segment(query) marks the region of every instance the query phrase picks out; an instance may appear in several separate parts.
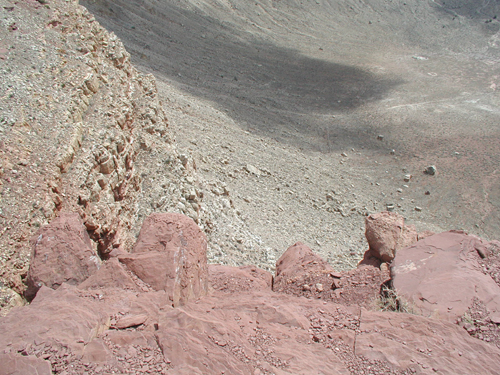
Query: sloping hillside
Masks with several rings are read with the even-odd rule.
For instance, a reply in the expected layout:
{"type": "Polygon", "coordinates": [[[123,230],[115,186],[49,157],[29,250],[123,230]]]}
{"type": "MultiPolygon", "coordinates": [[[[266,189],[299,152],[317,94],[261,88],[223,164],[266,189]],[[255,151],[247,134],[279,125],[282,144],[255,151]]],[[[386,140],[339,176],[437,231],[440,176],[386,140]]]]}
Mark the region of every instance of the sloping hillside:
{"type": "MultiPolygon", "coordinates": [[[[230,193],[229,197],[268,253],[279,252],[295,240],[304,240],[332,262],[350,250],[359,258],[363,250],[362,224],[363,214],[392,207],[416,224],[424,223],[442,228],[461,228],[492,239],[500,235],[499,124],[499,3],[490,1],[353,1],[113,1],[86,1],[81,2],[92,11],[104,26],[117,33],[131,53],[133,63],[156,76],[165,108],[180,145],[193,152],[201,175],[208,181],[223,179],[230,193]],[[422,173],[428,165],[436,165],[437,175],[431,176],[422,173]],[[247,172],[247,163],[259,169],[259,175],[247,172]]],[[[244,244],[248,237],[224,233],[217,237],[217,228],[225,228],[231,219],[215,218],[214,247],[224,261],[235,239],[244,244]]]]}

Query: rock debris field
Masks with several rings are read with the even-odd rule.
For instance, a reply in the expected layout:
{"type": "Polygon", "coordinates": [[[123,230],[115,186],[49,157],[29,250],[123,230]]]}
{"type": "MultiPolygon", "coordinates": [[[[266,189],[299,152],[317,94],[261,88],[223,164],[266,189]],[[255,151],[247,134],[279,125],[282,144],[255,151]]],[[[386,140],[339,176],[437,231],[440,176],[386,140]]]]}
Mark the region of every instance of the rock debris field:
{"type": "Polygon", "coordinates": [[[218,0],[212,1],[0,0],[0,369],[1,374],[499,374],[500,370],[500,271],[499,88],[500,6],[492,1],[341,1],[218,0]]]}

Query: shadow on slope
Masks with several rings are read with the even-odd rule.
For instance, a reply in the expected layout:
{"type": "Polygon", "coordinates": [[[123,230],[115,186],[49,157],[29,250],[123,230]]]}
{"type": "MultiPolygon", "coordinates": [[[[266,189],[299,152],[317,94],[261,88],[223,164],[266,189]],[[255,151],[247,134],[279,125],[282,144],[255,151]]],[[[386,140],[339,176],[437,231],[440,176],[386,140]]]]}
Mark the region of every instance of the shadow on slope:
{"type": "Polygon", "coordinates": [[[496,0],[435,0],[433,2],[435,7],[438,11],[452,15],[454,19],[459,16],[467,18],[482,24],[481,27],[482,32],[487,35],[492,35],[496,33],[500,30],[500,24],[499,20],[500,14],[500,1],[496,0]]]}
{"type": "Polygon", "coordinates": [[[240,125],[274,137],[278,134],[296,132],[309,135],[320,132],[313,121],[308,121],[308,115],[320,116],[349,111],[369,102],[380,100],[394,87],[403,81],[378,76],[359,68],[304,56],[294,50],[280,47],[258,39],[254,33],[235,28],[234,24],[202,14],[197,8],[187,10],[168,3],[138,1],[82,1],[103,25],[117,34],[131,53],[134,63],[148,69],[160,79],[166,79],[192,94],[215,102],[219,108],[227,111],[240,125]]]}
{"type": "Polygon", "coordinates": [[[497,0],[435,0],[434,3],[447,12],[473,19],[496,19],[500,14],[500,2],[497,0]]]}

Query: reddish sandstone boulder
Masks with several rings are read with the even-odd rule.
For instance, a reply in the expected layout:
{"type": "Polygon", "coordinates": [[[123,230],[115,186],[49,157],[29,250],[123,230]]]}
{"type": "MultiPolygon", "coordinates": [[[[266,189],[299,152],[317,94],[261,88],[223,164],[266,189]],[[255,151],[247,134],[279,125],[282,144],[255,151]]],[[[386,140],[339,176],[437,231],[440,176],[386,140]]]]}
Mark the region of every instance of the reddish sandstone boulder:
{"type": "Polygon", "coordinates": [[[86,229],[79,215],[75,213],[65,213],[56,218],[49,224],[41,228],[31,240],[32,251],[27,280],[27,290],[24,294],[28,300],[32,300],[42,285],[55,289],[63,283],[77,285],[89,277],[93,272],[97,271],[100,265],[100,259],[92,246],[86,229]]]}
{"type": "Polygon", "coordinates": [[[206,237],[193,220],[184,215],[172,213],[154,213],[147,218],[143,224],[139,236],[131,254],[119,255],[118,259],[131,271],[143,281],[149,284],[153,289],[166,291],[175,307],[186,303],[190,300],[198,298],[206,294],[208,286],[208,274],[206,253],[207,247],[206,237]]]}
{"type": "Polygon", "coordinates": [[[500,286],[496,284],[492,277],[482,270],[480,252],[489,248],[480,239],[462,232],[450,231],[428,237],[412,246],[399,251],[392,265],[393,284],[398,293],[412,303],[423,315],[454,322],[466,312],[476,298],[484,303],[491,316],[500,316],[500,286]]]}
{"type": "Polygon", "coordinates": [[[300,242],[298,242],[287,249],[279,259],[276,264],[276,277],[275,275],[273,290],[277,292],[286,292],[294,286],[309,288],[319,289],[318,292],[322,292],[325,288],[330,289],[333,281],[330,275],[334,270],[329,264],[316,254],[306,245],[300,242]],[[315,284],[321,285],[312,285],[306,284],[306,280],[314,279],[318,280],[315,284]],[[328,280],[328,285],[323,285],[318,279],[324,279],[328,280]]]}
{"type": "Polygon", "coordinates": [[[411,245],[417,241],[417,233],[415,227],[405,225],[403,217],[395,212],[384,211],[379,213],[373,214],[368,216],[365,221],[365,236],[369,245],[370,255],[379,259],[383,262],[389,262],[393,260],[397,250],[411,245]]]}

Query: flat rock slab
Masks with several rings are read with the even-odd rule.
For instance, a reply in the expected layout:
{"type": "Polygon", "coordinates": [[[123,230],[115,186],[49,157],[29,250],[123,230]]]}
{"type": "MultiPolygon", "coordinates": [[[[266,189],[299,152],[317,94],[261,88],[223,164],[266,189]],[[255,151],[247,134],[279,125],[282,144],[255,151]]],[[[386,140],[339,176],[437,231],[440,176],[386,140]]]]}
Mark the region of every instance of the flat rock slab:
{"type": "Polygon", "coordinates": [[[355,353],[368,359],[386,361],[400,368],[412,368],[416,374],[472,374],[476,373],[485,374],[498,374],[500,367],[500,350],[494,346],[469,336],[465,330],[454,324],[441,320],[432,319],[410,314],[387,312],[377,312],[362,310],[361,316],[360,333],[356,336],[355,353]]]}
{"type": "Polygon", "coordinates": [[[52,375],[53,373],[49,362],[34,356],[24,356],[18,353],[11,353],[7,354],[0,354],[0,375],[22,375],[24,374],[29,375],[33,374],[40,375],[52,375]]]}
{"type": "Polygon", "coordinates": [[[491,315],[497,316],[500,311],[500,288],[491,277],[483,272],[479,263],[481,258],[476,248],[484,248],[484,243],[479,238],[460,232],[450,231],[428,237],[409,247],[403,249],[398,252],[392,266],[393,285],[399,294],[408,300],[413,307],[420,311],[422,315],[454,322],[466,312],[476,298],[483,302],[491,315]]]}
{"type": "Polygon", "coordinates": [[[265,373],[288,374],[349,374],[347,367],[333,352],[320,343],[314,343],[311,339],[309,314],[314,314],[320,309],[336,311],[337,306],[332,303],[325,307],[321,301],[308,301],[292,296],[275,294],[271,292],[222,294],[212,297],[207,297],[196,304],[173,310],[160,318],[158,336],[160,346],[165,356],[176,368],[181,369],[189,365],[194,373],[261,374],[265,373]]]}

